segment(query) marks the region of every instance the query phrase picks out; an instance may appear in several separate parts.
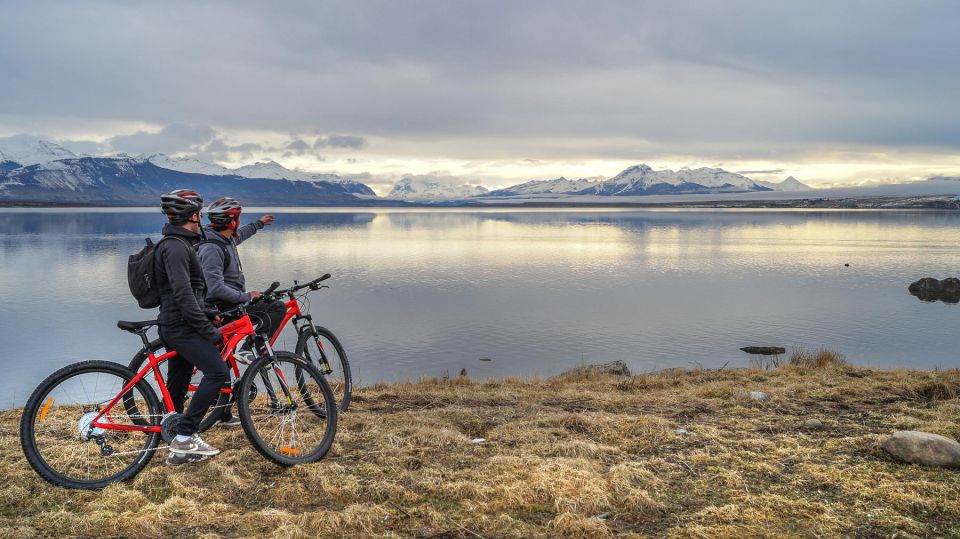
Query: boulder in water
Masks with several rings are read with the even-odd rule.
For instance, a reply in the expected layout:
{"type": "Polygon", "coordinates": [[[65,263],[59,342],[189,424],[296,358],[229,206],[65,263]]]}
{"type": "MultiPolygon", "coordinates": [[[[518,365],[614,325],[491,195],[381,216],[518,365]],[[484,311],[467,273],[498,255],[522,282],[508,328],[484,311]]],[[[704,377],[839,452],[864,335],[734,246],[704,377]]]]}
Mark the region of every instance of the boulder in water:
{"type": "Polygon", "coordinates": [[[908,290],[915,295],[919,292],[938,292],[941,288],[939,280],[931,277],[926,277],[912,283],[908,286],[908,290]]]}
{"type": "Polygon", "coordinates": [[[599,374],[606,374],[631,377],[631,372],[624,361],[618,360],[611,362],[602,364],[584,365],[564,372],[562,375],[576,375],[599,374]]]}
{"type": "Polygon", "coordinates": [[[932,302],[941,301],[945,303],[954,304],[960,303],[960,279],[952,277],[940,280],[930,277],[926,277],[912,283],[908,287],[908,291],[913,295],[919,299],[926,302],[932,302]]]}
{"type": "Polygon", "coordinates": [[[740,348],[745,353],[759,355],[783,355],[787,350],[783,347],[761,346],[748,346],[740,348]]]}

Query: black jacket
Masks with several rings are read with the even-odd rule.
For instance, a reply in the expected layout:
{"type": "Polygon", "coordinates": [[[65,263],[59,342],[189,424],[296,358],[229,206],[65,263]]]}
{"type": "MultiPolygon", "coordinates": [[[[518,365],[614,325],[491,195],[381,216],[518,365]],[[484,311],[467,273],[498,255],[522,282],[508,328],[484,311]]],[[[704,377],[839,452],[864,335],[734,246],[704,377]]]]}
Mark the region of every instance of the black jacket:
{"type": "Polygon", "coordinates": [[[158,319],[161,326],[185,325],[190,327],[205,339],[218,344],[222,338],[221,332],[211,324],[208,314],[212,311],[204,303],[205,291],[205,284],[200,261],[195,251],[195,245],[200,241],[200,235],[190,231],[183,227],[166,224],[162,232],[164,236],[176,236],[180,238],[161,242],[155,255],[160,262],[157,267],[160,296],[160,313],[158,319]]]}

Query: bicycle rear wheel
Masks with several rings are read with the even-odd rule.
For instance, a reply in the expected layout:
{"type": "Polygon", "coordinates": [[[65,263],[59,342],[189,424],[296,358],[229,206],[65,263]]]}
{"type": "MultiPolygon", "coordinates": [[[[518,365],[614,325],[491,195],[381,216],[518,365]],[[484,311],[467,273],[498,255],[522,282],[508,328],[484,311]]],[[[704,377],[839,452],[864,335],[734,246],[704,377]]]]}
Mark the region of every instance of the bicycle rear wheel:
{"type": "Polygon", "coordinates": [[[336,404],[331,389],[318,369],[302,358],[288,352],[277,352],[274,357],[262,357],[249,366],[241,379],[237,396],[238,411],[245,433],[258,452],[271,461],[286,466],[319,461],[329,450],[335,438],[337,419],[336,404]]]}
{"type": "Polygon", "coordinates": [[[96,415],[118,395],[135,374],[122,365],[104,361],[85,361],[62,368],[45,379],[30,396],[21,417],[20,438],[22,448],[29,463],[39,475],[52,484],[64,487],[82,489],[99,489],[116,482],[132,478],[148,464],[159,443],[161,433],[136,430],[135,426],[159,426],[163,412],[153,390],[142,380],[124,393],[127,403],[116,402],[108,416],[100,419],[110,423],[114,428],[91,427],[91,423],[96,415]]]}
{"type": "Polygon", "coordinates": [[[315,365],[326,378],[332,390],[340,412],[346,412],[350,403],[352,391],[352,374],[345,350],[335,335],[328,329],[321,327],[316,327],[316,334],[308,325],[301,329],[295,352],[315,365]]]}

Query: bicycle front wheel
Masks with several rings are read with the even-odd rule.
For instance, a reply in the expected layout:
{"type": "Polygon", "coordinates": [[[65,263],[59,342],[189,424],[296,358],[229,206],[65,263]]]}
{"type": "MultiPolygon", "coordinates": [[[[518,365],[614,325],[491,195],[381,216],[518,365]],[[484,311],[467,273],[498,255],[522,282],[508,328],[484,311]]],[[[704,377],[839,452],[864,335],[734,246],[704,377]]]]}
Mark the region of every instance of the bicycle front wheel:
{"type": "Polygon", "coordinates": [[[145,432],[144,427],[159,426],[162,413],[157,397],[147,383],[142,380],[123,393],[125,403],[118,402],[99,421],[109,423],[109,427],[93,426],[94,419],[123,389],[136,375],[122,365],[104,361],[87,361],[67,366],[55,372],[42,382],[29,398],[21,417],[20,436],[21,446],[29,463],[39,475],[52,484],[64,487],[82,489],[100,489],[110,484],[132,478],[148,464],[160,442],[160,432],[145,432]]]}
{"type": "Polygon", "coordinates": [[[284,466],[315,462],[324,457],[332,445],[336,432],[337,416],[336,405],[332,391],[320,371],[302,358],[288,352],[277,352],[274,357],[262,357],[249,366],[241,379],[237,396],[237,407],[244,431],[255,448],[267,459],[284,466]]]}
{"type": "Polygon", "coordinates": [[[316,366],[326,378],[333,392],[337,403],[339,412],[346,412],[350,404],[352,389],[352,375],[346,352],[336,336],[328,329],[318,326],[315,333],[310,326],[304,326],[300,333],[296,348],[296,354],[303,357],[316,366]]]}

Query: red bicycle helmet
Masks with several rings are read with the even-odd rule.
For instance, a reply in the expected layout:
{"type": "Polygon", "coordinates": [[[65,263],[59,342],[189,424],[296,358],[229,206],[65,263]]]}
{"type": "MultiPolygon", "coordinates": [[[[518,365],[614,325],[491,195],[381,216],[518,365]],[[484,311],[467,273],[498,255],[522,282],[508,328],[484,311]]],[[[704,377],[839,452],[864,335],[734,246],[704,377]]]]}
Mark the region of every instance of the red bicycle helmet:
{"type": "Polygon", "coordinates": [[[240,203],[234,199],[229,197],[221,197],[210,204],[205,211],[210,222],[213,226],[228,228],[232,226],[234,227],[239,223],[237,219],[242,211],[242,207],[240,203]]]}

